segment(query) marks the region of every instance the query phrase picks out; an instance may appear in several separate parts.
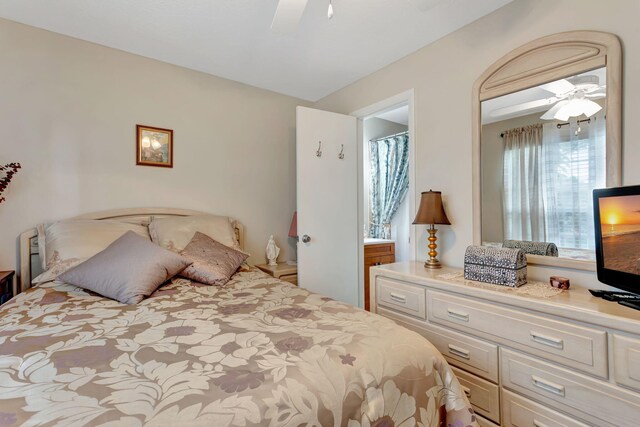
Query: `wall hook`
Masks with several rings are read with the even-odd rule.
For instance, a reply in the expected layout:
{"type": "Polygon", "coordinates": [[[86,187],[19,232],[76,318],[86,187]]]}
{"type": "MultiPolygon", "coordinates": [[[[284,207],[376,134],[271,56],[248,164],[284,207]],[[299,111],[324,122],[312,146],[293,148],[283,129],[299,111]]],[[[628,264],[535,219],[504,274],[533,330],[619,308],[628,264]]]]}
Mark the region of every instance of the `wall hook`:
{"type": "Polygon", "coordinates": [[[342,160],[344,159],[344,144],[341,144],[341,150],[339,154],[338,153],[338,157],[341,161],[342,160]]]}
{"type": "Polygon", "coordinates": [[[321,146],[322,142],[320,141],[319,140],[319,144],[318,148],[316,152],[316,155],[319,159],[322,155],[322,151],[321,146]]]}

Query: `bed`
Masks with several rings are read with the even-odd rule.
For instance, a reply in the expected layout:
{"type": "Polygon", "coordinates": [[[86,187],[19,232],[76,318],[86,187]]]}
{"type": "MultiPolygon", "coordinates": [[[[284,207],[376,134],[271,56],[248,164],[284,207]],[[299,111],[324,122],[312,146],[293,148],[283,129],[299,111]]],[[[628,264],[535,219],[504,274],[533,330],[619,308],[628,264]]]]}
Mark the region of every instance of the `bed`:
{"type": "MultiPolygon", "coordinates": [[[[476,426],[475,416],[452,370],[435,348],[425,339],[387,319],[277,280],[250,266],[242,266],[225,286],[208,286],[177,277],[136,305],[125,305],[56,280],[30,287],[32,264],[36,265],[35,233],[29,230],[21,237],[21,293],[0,308],[0,426],[21,425],[90,425],[123,426],[155,425],[288,426],[308,425],[327,426],[476,426]]],[[[123,221],[148,221],[151,215],[191,215],[193,211],[149,209],[92,214],[93,219],[118,218],[123,221]]],[[[243,241],[243,226],[236,224],[239,241],[243,241]]]]}

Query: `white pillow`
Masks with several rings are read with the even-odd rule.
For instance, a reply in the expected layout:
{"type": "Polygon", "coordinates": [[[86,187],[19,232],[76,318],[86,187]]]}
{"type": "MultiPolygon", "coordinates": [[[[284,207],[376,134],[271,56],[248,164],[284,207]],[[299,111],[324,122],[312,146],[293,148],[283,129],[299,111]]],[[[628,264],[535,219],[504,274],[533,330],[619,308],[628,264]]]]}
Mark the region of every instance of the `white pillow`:
{"type": "Polygon", "coordinates": [[[157,218],[153,218],[149,226],[149,231],[152,241],[161,246],[176,252],[180,252],[187,246],[194,236],[196,232],[200,232],[225,245],[239,250],[239,245],[236,239],[234,228],[232,224],[232,220],[228,217],[211,215],[195,215],[193,216],[157,218]]]}
{"type": "Polygon", "coordinates": [[[112,243],[127,232],[132,231],[144,238],[150,239],[147,227],[142,225],[116,221],[106,220],[76,219],[61,221],[49,224],[42,224],[37,226],[39,251],[44,272],[31,282],[36,283],[41,283],[52,280],[70,268],[75,266],[105,249],[112,243]]]}

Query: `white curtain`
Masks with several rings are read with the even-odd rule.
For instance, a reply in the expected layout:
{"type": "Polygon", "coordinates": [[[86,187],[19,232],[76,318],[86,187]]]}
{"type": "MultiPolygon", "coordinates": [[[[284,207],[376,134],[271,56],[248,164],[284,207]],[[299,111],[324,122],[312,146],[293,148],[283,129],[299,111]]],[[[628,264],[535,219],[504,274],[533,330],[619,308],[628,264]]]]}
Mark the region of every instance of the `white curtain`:
{"type": "Polygon", "coordinates": [[[543,192],[542,165],[543,147],[543,129],[541,124],[538,124],[505,131],[503,136],[504,140],[503,175],[504,180],[503,213],[504,239],[523,240],[546,241],[545,226],[545,210],[543,192]]]}
{"type": "Polygon", "coordinates": [[[505,239],[551,242],[562,248],[595,249],[592,198],[592,189],[606,187],[605,159],[606,153],[606,131],[604,112],[591,117],[590,122],[578,123],[573,117],[568,124],[558,127],[557,121],[504,131],[505,148],[503,164],[504,182],[503,207],[505,239]]]}
{"type": "Polygon", "coordinates": [[[547,238],[561,248],[595,249],[592,194],[593,189],[606,187],[605,157],[606,153],[606,130],[604,112],[591,117],[590,122],[577,123],[577,119],[571,119],[570,124],[558,128],[555,123],[544,124],[543,134],[544,182],[544,202],[547,209],[546,217],[547,238]]]}

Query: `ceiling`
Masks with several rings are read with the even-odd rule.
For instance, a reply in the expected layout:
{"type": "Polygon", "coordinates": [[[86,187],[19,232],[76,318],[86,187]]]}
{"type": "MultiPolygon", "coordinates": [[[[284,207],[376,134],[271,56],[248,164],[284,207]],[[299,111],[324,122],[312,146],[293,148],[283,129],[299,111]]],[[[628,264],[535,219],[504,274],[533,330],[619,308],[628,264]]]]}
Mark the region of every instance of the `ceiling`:
{"type": "Polygon", "coordinates": [[[0,17],[118,49],[311,101],[317,100],[377,70],[499,8],[512,0],[432,0],[427,10],[420,10],[413,0],[333,0],[335,15],[331,21],[327,19],[328,0],[310,0],[297,27],[292,31],[282,34],[271,31],[270,27],[278,2],[274,0],[58,0],[0,0],[0,17]]]}
{"type": "Polygon", "coordinates": [[[392,110],[381,113],[374,117],[382,119],[389,121],[407,126],[408,126],[408,118],[409,108],[407,104],[403,106],[399,107],[392,110]]]}
{"type": "MultiPolygon", "coordinates": [[[[482,102],[481,115],[482,113],[482,124],[487,124],[502,121],[535,113],[548,111],[551,106],[550,105],[510,114],[496,115],[491,113],[495,110],[510,106],[518,105],[527,102],[548,98],[554,95],[538,86],[512,93],[482,102]]],[[[606,84],[606,67],[597,69],[578,74],[578,76],[594,75],[598,77],[600,84],[606,84]]]]}

